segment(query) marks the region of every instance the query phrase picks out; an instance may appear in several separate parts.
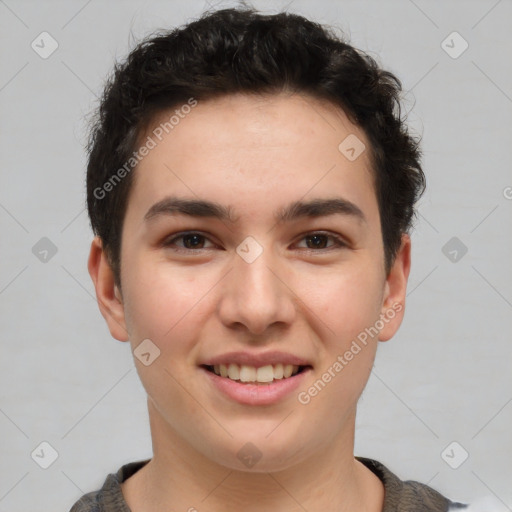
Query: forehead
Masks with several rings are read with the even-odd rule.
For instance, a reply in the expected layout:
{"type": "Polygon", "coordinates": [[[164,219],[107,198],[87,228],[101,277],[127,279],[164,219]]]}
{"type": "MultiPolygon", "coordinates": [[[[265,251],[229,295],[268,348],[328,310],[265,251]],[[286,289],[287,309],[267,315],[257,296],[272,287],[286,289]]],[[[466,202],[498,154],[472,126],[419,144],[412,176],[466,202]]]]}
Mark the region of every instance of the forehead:
{"type": "Polygon", "coordinates": [[[234,216],[256,214],[262,207],[273,213],[279,205],[303,198],[343,194],[355,204],[375,200],[368,142],[363,130],[351,122],[343,111],[329,102],[298,94],[285,94],[261,96],[242,94],[236,94],[199,102],[192,108],[178,105],[154,118],[148,129],[140,140],[141,144],[151,142],[152,149],[141,160],[135,170],[136,178],[129,202],[146,209],[169,194],[214,199],[232,207],[234,216]]]}
{"type": "Polygon", "coordinates": [[[190,100],[155,115],[144,135],[158,138],[157,142],[170,142],[172,137],[176,145],[194,146],[197,141],[189,138],[192,130],[200,139],[201,144],[205,149],[212,144],[218,149],[221,142],[223,147],[239,147],[245,150],[257,150],[259,145],[263,143],[266,147],[291,145],[298,149],[297,142],[304,143],[306,139],[318,146],[319,138],[324,139],[320,149],[324,150],[329,146],[338,152],[339,136],[353,134],[366,146],[367,140],[366,135],[360,127],[352,123],[341,108],[328,101],[303,94],[283,93],[277,94],[230,94],[207,100],[194,100],[195,106],[189,107],[190,100]]]}

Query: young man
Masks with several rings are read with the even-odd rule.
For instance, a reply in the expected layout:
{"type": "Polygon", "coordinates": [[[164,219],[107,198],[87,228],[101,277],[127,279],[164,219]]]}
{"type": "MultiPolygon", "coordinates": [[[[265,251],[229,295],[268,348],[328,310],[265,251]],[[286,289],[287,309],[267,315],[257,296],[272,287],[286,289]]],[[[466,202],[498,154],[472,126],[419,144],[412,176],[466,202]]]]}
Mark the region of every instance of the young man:
{"type": "Polygon", "coordinates": [[[101,490],[84,495],[72,508],[72,512],[226,511],[369,511],[441,511],[461,507],[420,482],[403,482],[378,461],[353,456],[356,404],[368,380],[379,341],[390,340],[403,319],[411,246],[409,234],[415,203],[425,186],[418,141],[411,137],[399,116],[400,81],[369,58],[319,25],[292,14],[262,15],[250,9],[228,9],[210,13],[182,28],[145,40],[117,68],[106,88],[90,137],[87,182],[89,216],[95,234],[88,265],[101,311],[114,338],[130,342],[136,367],[147,394],[154,457],[126,465],[107,478],[101,490]]]}

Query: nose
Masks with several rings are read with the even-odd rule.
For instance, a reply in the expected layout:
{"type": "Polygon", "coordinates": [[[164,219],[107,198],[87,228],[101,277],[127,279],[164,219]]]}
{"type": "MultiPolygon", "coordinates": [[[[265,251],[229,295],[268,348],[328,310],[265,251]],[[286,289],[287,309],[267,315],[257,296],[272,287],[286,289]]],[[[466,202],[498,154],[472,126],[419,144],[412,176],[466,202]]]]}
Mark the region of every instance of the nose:
{"type": "Polygon", "coordinates": [[[269,329],[278,327],[283,328],[292,324],[296,311],[296,298],[293,293],[293,288],[290,275],[283,266],[278,264],[277,259],[273,257],[270,249],[265,249],[253,262],[248,262],[237,254],[234,259],[234,267],[228,274],[224,282],[218,311],[222,322],[231,329],[246,330],[251,334],[256,335],[264,334],[269,329]]]}

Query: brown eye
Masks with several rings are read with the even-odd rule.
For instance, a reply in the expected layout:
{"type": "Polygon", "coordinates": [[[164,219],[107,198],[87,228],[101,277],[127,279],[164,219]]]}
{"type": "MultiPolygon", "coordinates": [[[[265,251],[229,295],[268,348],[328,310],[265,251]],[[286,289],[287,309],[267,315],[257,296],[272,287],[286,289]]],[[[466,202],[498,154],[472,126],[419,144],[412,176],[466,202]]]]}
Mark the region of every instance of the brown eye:
{"type": "Polygon", "coordinates": [[[335,235],[326,233],[312,233],[303,237],[302,240],[306,240],[307,249],[313,250],[318,249],[330,249],[336,247],[340,248],[342,247],[346,247],[347,245],[341,238],[335,235]],[[328,241],[329,239],[334,240],[334,244],[327,246],[328,241]]]}
{"type": "Polygon", "coordinates": [[[164,247],[169,247],[174,249],[178,251],[192,251],[195,249],[207,249],[210,247],[204,247],[205,241],[209,239],[200,233],[196,232],[189,232],[187,233],[182,233],[167,240],[163,244],[164,247]],[[176,245],[176,242],[181,240],[183,245],[176,245]]]}
{"type": "Polygon", "coordinates": [[[312,247],[310,247],[316,249],[321,248],[321,249],[325,248],[329,237],[325,235],[321,235],[315,234],[317,235],[311,235],[304,238],[312,243],[312,247]]]}
{"type": "Polygon", "coordinates": [[[180,237],[183,241],[184,242],[184,246],[189,249],[197,248],[202,245],[204,244],[204,238],[206,238],[201,235],[195,234],[187,234],[189,235],[184,235],[180,237]]]}

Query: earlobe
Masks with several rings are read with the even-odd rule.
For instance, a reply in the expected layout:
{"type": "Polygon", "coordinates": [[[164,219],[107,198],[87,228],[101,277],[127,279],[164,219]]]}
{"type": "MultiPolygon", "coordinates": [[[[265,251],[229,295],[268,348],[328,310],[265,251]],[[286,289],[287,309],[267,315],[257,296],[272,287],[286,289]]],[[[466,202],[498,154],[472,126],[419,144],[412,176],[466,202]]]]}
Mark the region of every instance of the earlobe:
{"type": "Polygon", "coordinates": [[[115,284],[114,275],[102,245],[101,237],[95,237],[92,242],[88,262],[88,270],[95,287],[97,301],[101,314],[105,319],[111,334],[114,338],[120,341],[128,341],[129,338],[125,320],[124,307],[121,294],[118,288],[115,284]]]}
{"type": "Polygon", "coordinates": [[[409,235],[403,233],[402,238],[402,242],[386,280],[383,299],[381,315],[384,325],[378,337],[379,341],[386,341],[393,337],[402,323],[405,309],[405,303],[407,284],[410,271],[411,259],[411,241],[409,235]]]}

